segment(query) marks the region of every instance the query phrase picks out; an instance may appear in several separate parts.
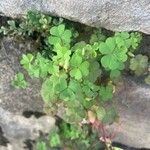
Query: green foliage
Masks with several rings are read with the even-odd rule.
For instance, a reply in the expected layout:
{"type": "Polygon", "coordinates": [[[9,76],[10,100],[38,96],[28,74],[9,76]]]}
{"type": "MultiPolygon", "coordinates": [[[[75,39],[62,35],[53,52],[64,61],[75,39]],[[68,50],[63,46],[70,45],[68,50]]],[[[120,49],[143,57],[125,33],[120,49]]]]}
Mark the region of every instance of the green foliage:
{"type": "Polygon", "coordinates": [[[70,30],[65,30],[65,25],[64,24],[60,24],[60,25],[52,27],[50,30],[51,37],[50,35],[48,39],[48,40],[50,44],[55,45],[58,43],[61,43],[62,45],[65,44],[69,44],[70,43],[72,34],[70,30]]]}
{"type": "Polygon", "coordinates": [[[146,73],[146,71],[148,67],[148,57],[140,54],[136,55],[135,57],[130,60],[130,68],[133,72],[134,70],[134,73],[138,76],[142,75],[145,71],[146,73]]]}
{"type": "Polygon", "coordinates": [[[35,60],[34,57],[32,54],[23,55],[21,61],[19,62],[23,65],[24,69],[26,69],[30,75],[31,76],[39,78],[39,77],[43,78],[47,76],[49,71],[50,62],[51,61],[45,58],[39,53],[37,53],[35,60]]]}
{"type": "Polygon", "coordinates": [[[14,81],[13,79],[11,83],[12,85],[13,86],[18,89],[20,88],[25,89],[27,86],[28,85],[24,78],[24,75],[21,73],[17,73],[15,76],[14,81]]]}
{"type": "Polygon", "coordinates": [[[102,54],[101,63],[104,68],[111,70],[121,70],[123,69],[119,66],[122,66],[123,64],[127,59],[128,58],[127,53],[130,48],[135,48],[135,41],[132,41],[132,38],[136,38],[136,33],[134,36],[133,32],[131,37],[131,34],[124,32],[121,33],[116,33],[114,37],[111,37],[107,38],[105,42],[101,42],[99,46],[99,50],[101,53],[102,54]]]}
{"type": "Polygon", "coordinates": [[[24,20],[20,23],[17,21],[11,20],[7,21],[7,27],[2,26],[0,29],[0,33],[3,33],[5,35],[9,34],[14,35],[23,35],[23,36],[27,35],[31,35],[35,32],[38,32],[42,34],[43,31],[44,33],[48,31],[48,30],[51,25],[52,18],[50,16],[42,14],[43,13],[35,12],[28,12],[27,15],[24,20]]]}
{"type": "MultiPolygon", "coordinates": [[[[62,121],[59,125],[59,129],[50,133],[47,143],[41,142],[37,144],[37,150],[45,150],[46,146],[55,147],[67,146],[73,148],[83,150],[89,148],[95,141],[99,143],[94,146],[95,150],[102,146],[99,141],[99,133],[95,133],[91,124],[95,121],[98,121],[104,124],[110,124],[116,119],[117,113],[113,107],[105,108],[108,102],[110,105],[114,90],[113,79],[117,79],[120,77],[123,70],[127,65],[125,64],[130,57],[134,57],[133,52],[137,47],[141,39],[141,35],[135,32],[133,33],[121,32],[115,33],[111,38],[103,34],[102,30],[94,29],[88,30],[89,38],[80,40],[76,37],[82,37],[81,33],[67,24],[64,24],[62,19],[54,19],[46,15],[39,13],[35,13],[29,12],[25,20],[20,24],[13,22],[9,22],[9,27],[5,30],[2,26],[0,32],[24,35],[31,35],[36,32],[41,35],[40,39],[44,39],[46,46],[44,49],[44,53],[37,52],[36,54],[24,54],[20,62],[23,67],[31,77],[42,79],[41,94],[47,108],[49,108],[47,112],[62,119],[62,121]],[[52,55],[46,56],[47,52],[52,55]],[[75,36],[77,32],[80,36],[75,36]],[[92,116],[89,116],[89,112],[91,112],[92,116]]],[[[141,55],[131,59],[130,68],[134,71],[139,73],[146,69],[148,59],[144,56],[141,55]],[[144,68],[140,69],[139,70],[139,66],[144,68]]],[[[26,87],[26,83],[23,75],[16,75],[14,82],[16,87],[26,87]]]]}
{"type": "Polygon", "coordinates": [[[103,101],[107,101],[111,99],[112,99],[113,95],[113,89],[112,85],[109,85],[105,87],[103,86],[100,87],[100,94],[99,92],[101,100],[103,101]]]}
{"type": "Polygon", "coordinates": [[[46,145],[46,143],[44,142],[38,142],[36,146],[36,150],[47,150],[46,145]]]}
{"type": "Polygon", "coordinates": [[[49,145],[52,147],[57,147],[61,144],[60,139],[60,137],[56,129],[55,129],[50,133],[49,138],[49,145]]]}

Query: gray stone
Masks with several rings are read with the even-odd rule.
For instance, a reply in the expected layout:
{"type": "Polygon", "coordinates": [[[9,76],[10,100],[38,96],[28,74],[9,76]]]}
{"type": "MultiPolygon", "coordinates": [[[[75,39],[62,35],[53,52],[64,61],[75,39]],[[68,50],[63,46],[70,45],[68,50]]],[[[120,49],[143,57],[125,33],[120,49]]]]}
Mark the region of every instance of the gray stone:
{"type": "Polygon", "coordinates": [[[128,76],[129,77],[124,78],[123,82],[119,85],[117,85],[117,93],[115,97],[114,98],[115,105],[118,111],[119,115],[119,119],[120,125],[116,124],[113,125],[113,130],[117,131],[116,138],[113,140],[115,141],[131,147],[140,148],[150,148],[150,86],[148,86],[143,83],[142,84],[142,79],[128,76]]]}
{"type": "Polygon", "coordinates": [[[42,12],[63,17],[68,19],[71,20],[79,22],[92,26],[99,27],[103,27],[110,30],[117,31],[129,31],[133,30],[140,31],[145,33],[150,34],[150,1],[148,0],[1,0],[0,6],[0,10],[1,14],[8,16],[15,17],[20,17],[25,14],[26,14],[28,10],[38,10],[42,12]]]}
{"type": "MultiPolygon", "coordinates": [[[[12,38],[7,37],[3,39],[1,39],[0,46],[1,44],[0,53],[0,128],[3,133],[3,137],[7,139],[9,142],[6,147],[0,147],[0,149],[17,150],[24,150],[25,143],[24,143],[26,139],[35,140],[40,136],[40,131],[44,134],[48,134],[53,127],[54,127],[55,123],[55,119],[49,116],[43,115],[43,102],[39,93],[41,84],[39,80],[35,79],[30,79],[27,75],[26,77],[30,84],[27,89],[23,90],[16,89],[11,86],[10,83],[17,71],[22,71],[19,62],[20,58],[23,53],[30,52],[33,47],[33,43],[28,41],[24,43],[20,42],[21,41],[17,42],[12,38]],[[42,116],[37,116],[40,118],[36,118],[34,115],[35,112],[37,112],[42,116]],[[24,113],[28,113],[28,115],[33,112],[33,116],[28,116],[24,113]]],[[[2,138],[0,134],[0,140],[2,138]]]]}

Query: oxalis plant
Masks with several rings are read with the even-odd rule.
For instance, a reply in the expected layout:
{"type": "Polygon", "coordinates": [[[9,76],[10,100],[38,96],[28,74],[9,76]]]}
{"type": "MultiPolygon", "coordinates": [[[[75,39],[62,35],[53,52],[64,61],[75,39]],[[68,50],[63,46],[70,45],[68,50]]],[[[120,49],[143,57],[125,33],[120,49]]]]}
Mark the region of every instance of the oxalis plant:
{"type": "MultiPolygon", "coordinates": [[[[99,150],[100,148],[110,150],[119,150],[119,148],[112,146],[112,139],[114,138],[114,134],[109,134],[106,128],[106,126],[114,122],[118,117],[114,107],[111,105],[107,106],[112,100],[113,94],[115,91],[114,81],[120,78],[122,72],[126,69],[130,69],[132,73],[139,75],[143,72],[147,72],[148,66],[148,60],[147,56],[140,55],[134,55],[134,51],[138,46],[141,40],[141,34],[136,32],[129,33],[125,32],[118,32],[109,37],[107,35],[103,34],[101,30],[92,28],[84,31],[86,34],[81,33],[62,21],[54,22],[52,18],[44,17],[43,21],[38,18],[36,22],[43,24],[38,29],[44,27],[43,33],[45,43],[48,45],[47,48],[50,52],[50,57],[46,57],[42,53],[38,52],[35,54],[28,53],[23,55],[20,62],[22,66],[28,73],[32,77],[38,78],[43,81],[40,92],[44,102],[44,111],[48,114],[54,116],[59,120],[56,128],[51,131],[48,137],[41,141],[41,139],[37,144],[37,150],[48,150],[49,146],[52,149],[62,148],[65,150],[99,150]]],[[[12,83],[15,87],[25,88],[30,84],[25,81],[23,73],[17,73],[12,83]]],[[[30,31],[27,27],[25,32],[29,33],[32,32],[32,28],[30,25],[30,31]]],[[[145,79],[148,84],[149,76],[145,79]]],[[[1,32],[6,30],[3,26],[1,32]]],[[[14,31],[20,31],[19,29],[14,31]]],[[[21,27],[24,32],[22,25],[21,27]]],[[[31,20],[30,24],[32,24],[31,20]]]]}

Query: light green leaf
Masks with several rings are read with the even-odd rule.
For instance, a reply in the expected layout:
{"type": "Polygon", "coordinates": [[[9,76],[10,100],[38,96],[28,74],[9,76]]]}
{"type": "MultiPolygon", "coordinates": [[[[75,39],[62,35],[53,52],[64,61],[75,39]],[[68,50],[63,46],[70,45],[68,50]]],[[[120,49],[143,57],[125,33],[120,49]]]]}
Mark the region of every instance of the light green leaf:
{"type": "Polygon", "coordinates": [[[46,143],[44,142],[38,142],[36,146],[36,150],[47,150],[46,145],[46,143]]]}
{"type": "Polygon", "coordinates": [[[28,85],[27,82],[26,82],[23,74],[19,72],[19,73],[16,74],[14,80],[11,81],[11,85],[18,89],[20,88],[25,89],[27,86],[28,85]]]}
{"type": "Polygon", "coordinates": [[[76,68],[74,70],[73,68],[70,72],[70,76],[75,78],[76,80],[80,80],[82,78],[82,74],[80,70],[81,69],[76,68]]]}
{"type": "Polygon", "coordinates": [[[101,62],[103,66],[103,67],[107,68],[111,70],[116,70],[117,69],[119,65],[119,61],[116,60],[114,56],[113,58],[113,55],[106,55],[102,57],[101,62]]]}
{"type": "Polygon", "coordinates": [[[51,147],[58,147],[61,143],[59,134],[56,132],[55,132],[51,134],[49,138],[49,143],[51,147]]]}
{"type": "Polygon", "coordinates": [[[100,52],[103,54],[110,54],[111,50],[108,46],[108,45],[103,42],[101,42],[99,48],[100,52]]]}
{"type": "Polygon", "coordinates": [[[86,61],[84,61],[79,67],[80,71],[82,72],[82,76],[87,76],[89,73],[89,63],[86,61]]]}
{"type": "Polygon", "coordinates": [[[76,67],[78,67],[82,62],[82,57],[77,54],[74,54],[71,58],[70,62],[71,66],[76,67]]]}
{"type": "MultiPolygon", "coordinates": [[[[108,52],[110,53],[114,50],[116,46],[115,39],[111,37],[109,38],[107,38],[105,44],[106,42],[106,44],[109,48],[110,51],[108,52]]],[[[105,54],[107,53],[102,53],[105,54]]]]}
{"type": "Polygon", "coordinates": [[[61,39],[58,37],[51,36],[48,38],[48,42],[53,45],[56,45],[57,43],[61,43],[61,39]]]}

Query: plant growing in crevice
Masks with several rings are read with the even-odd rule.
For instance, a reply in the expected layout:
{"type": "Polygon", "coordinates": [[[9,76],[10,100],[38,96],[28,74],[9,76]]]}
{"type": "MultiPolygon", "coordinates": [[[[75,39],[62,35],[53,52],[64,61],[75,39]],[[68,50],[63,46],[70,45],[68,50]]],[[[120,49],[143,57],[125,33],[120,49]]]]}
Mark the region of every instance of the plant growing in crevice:
{"type": "Polygon", "coordinates": [[[128,58],[128,52],[133,49],[134,42],[132,42],[133,34],[126,33],[118,33],[113,36],[108,38],[104,41],[96,42],[92,44],[87,43],[79,42],[72,46],[71,45],[72,32],[68,29],[66,29],[64,24],[60,24],[59,26],[53,26],[50,30],[50,34],[48,38],[48,42],[52,45],[53,49],[53,54],[50,59],[45,58],[39,53],[35,56],[28,54],[23,56],[21,63],[31,76],[43,78],[43,82],[41,92],[42,97],[45,103],[46,107],[49,107],[48,113],[61,117],[64,122],[60,129],[60,133],[54,132],[52,137],[50,139],[50,147],[65,146],[71,146],[72,148],[83,147],[83,149],[88,148],[92,144],[88,136],[90,131],[91,127],[89,120],[89,113],[94,114],[97,119],[105,123],[103,124],[112,123],[117,115],[114,109],[111,107],[106,110],[104,108],[104,104],[112,100],[114,87],[109,76],[117,76],[121,74],[120,71],[124,70],[124,64],[128,58]],[[100,77],[107,73],[109,75],[105,76],[107,82],[103,82],[100,77]],[[60,139],[62,139],[66,141],[64,146],[60,139]],[[63,113],[59,112],[60,106],[62,110],[63,108],[63,113]],[[83,124],[84,121],[87,122],[87,125],[83,124]],[[75,144],[70,144],[71,140],[75,144]],[[29,57],[29,60],[26,60],[26,57],[29,57]]]}
{"type": "MultiPolygon", "coordinates": [[[[115,87],[113,83],[114,79],[119,77],[127,65],[126,62],[130,60],[130,67],[133,71],[137,70],[137,66],[147,62],[147,59],[142,57],[142,63],[136,60],[139,56],[134,56],[133,52],[140,43],[141,35],[136,32],[131,33],[123,32],[118,32],[110,37],[103,35],[101,30],[92,29],[91,36],[78,41],[74,33],[75,32],[80,35],[79,31],[76,32],[75,29],[69,28],[63,23],[53,23],[52,19],[49,18],[49,22],[44,19],[48,18],[43,16],[39,24],[35,23],[35,26],[38,26],[37,29],[41,28],[48,46],[47,47],[51,54],[48,58],[43,53],[29,54],[24,54],[20,62],[23,67],[28,73],[32,77],[40,78],[43,81],[41,89],[41,95],[45,103],[45,111],[50,115],[57,116],[63,120],[59,123],[58,128],[51,132],[46,143],[40,141],[37,145],[37,150],[45,150],[47,146],[53,147],[54,148],[61,147],[73,149],[88,150],[94,144],[92,148],[96,150],[103,146],[100,139],[102,137],[106,146],[107,146],[105,137],[103,137],[102,133],[97,132],[92,128],[97,124],[101,129],[107,124],[111,124],[118,116],[113,106],[111,105],[105,107],[108,103],[110,104],[115,91],[115,87]],[[135,68],[134,63],[138,63],[135,68]]],[[[30,34],[33,30],[26,33],[30,34]]],[[[28,23],[32,25],[32,22],[28,23]]],[[[111,147],[111,142],[109,144],[111,147]]],[[[146,64],[144,68],[146,68],[146,64]]]]}

